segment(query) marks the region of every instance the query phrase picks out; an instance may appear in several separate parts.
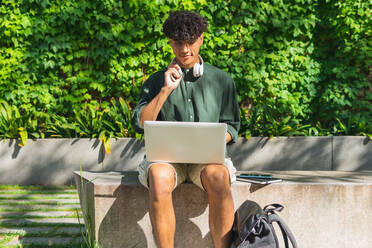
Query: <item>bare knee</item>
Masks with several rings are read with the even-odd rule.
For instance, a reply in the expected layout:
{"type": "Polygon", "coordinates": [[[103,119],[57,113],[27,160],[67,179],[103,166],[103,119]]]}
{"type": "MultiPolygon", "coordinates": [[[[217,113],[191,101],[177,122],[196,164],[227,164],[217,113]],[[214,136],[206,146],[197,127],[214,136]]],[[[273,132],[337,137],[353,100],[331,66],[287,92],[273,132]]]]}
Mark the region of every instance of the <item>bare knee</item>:
{"type": "Polygon", "coordinates": [[[173,190],[175,185],[175,174],[174,170],[170,165],[166,164],[155,164],[150,167],[148,175],[150,196],[151,194],[154,198],[154,200],[158,200],[162,197],[167,196],[172,193],[173,190]]]}
{"type": "Polygon", "coordinates": [[[221,165],[208,165],[202,170],[201,175],[201,177],[202,183],[204,187],[208,194],[212,193],[218,194],[222,196],[228,193],[230,189],[230,181],[229,172],[225,166],[221,165]]]}

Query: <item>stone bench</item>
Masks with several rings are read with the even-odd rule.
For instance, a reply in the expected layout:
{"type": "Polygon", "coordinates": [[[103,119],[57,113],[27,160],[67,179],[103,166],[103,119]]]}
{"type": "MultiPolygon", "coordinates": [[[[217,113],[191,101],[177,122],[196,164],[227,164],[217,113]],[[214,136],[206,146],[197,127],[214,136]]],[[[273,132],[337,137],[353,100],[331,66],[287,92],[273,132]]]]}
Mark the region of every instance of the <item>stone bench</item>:
{"type": "MultiPolygon", "coordinates": [[[[262,206],[272,203],[280,203],[286,208],[279,214],[291,228],[300,248],[326,248],[330,247],[345,248],[368,248],[372,242],[372,203],[372,171],[347,172],[335,171],[265,171],[275,176],[283,178],[283,182],[262,187],[255,184],[236,182],[232,186],[235,209],[246,199],[257,201],[262,206]]],[[[75,171],[74,174],[87,227],[104,248],[131,247],[151,248],[155,247],[148,211],[148,191],[139,183],[136,171],[118,172],[103,172],[75,171]]],[[[186,247],[203,248],[212,247],[208,224],[208,206],[205,192],[191,184],[183,184],[173,192],[177,223],[175,241],[176,247],[186,247]]]]}

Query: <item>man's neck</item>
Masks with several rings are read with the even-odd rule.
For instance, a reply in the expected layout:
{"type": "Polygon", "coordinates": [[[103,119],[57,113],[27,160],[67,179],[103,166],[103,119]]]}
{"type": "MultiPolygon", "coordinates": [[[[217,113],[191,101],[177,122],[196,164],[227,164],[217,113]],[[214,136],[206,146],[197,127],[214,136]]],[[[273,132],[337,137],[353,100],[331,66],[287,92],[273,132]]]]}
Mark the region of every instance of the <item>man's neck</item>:
{"type": "Polygon", "coordinates": [[[178,65],[183,69],[192,69],[196,63],[201,63],[199,55],[198,54],[197,60],[192,63],[188,65],[183,65],[180,63],[179,62],[177,58],[176,59],[178,65]]]}

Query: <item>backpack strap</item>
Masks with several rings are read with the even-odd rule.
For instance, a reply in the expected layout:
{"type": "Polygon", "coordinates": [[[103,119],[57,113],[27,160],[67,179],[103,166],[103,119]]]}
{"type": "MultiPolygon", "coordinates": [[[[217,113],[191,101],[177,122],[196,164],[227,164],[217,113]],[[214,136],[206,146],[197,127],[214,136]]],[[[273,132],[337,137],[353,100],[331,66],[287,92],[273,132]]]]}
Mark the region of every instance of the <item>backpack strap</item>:
{"type": "Polygon", "coordinates": [[[272,222],[276,222],[279,226],[282,233],[286,248],[289,248],[288,238],[291,243],[293,248],[297,248],[297,244],[293,234],[289,228],[285,223],[277,214],[272,212],[268,217],[269,219],[269,223],[272,224],[272,222]]]}
{"type": "Polygon", "coordinates": [[[264,212],[268,214],[271,213],[275,213],[275,211],[280,212],[285,208],[280,204],[271,204],[269,205],[268,205],[263,208],[264,212]]]}

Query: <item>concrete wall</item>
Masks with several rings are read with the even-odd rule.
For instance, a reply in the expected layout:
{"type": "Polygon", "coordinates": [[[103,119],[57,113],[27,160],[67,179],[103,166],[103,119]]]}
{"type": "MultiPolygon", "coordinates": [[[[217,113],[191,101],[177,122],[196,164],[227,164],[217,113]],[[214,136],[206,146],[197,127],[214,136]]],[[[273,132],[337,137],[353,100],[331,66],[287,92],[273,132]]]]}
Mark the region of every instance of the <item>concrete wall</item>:
{"type": "MultiPolygon", "coordinates": [[[[143,158],[144,152],[143,142],[129,138],[111,140],[111,154],[105,154],[102,143],[96,139],[49,139],[29,140],[25,147],[19,147],[17,140],[6,140],[0,141],[0,184],[21,184],[26,185],[31,184],[60,185],[73,183],[72,171],[78,170],[91,171],[134,171],[143,158]]],[[[349,136],[340,137],[278,137],[271,139],[263,137],[253,137],[249,140],[239,139],[237,143],[227,148],[231,156],[235,166],[239,170],[340,170],[349,171],[372,170],[372,143],[367,137],[349,136]]]]}

